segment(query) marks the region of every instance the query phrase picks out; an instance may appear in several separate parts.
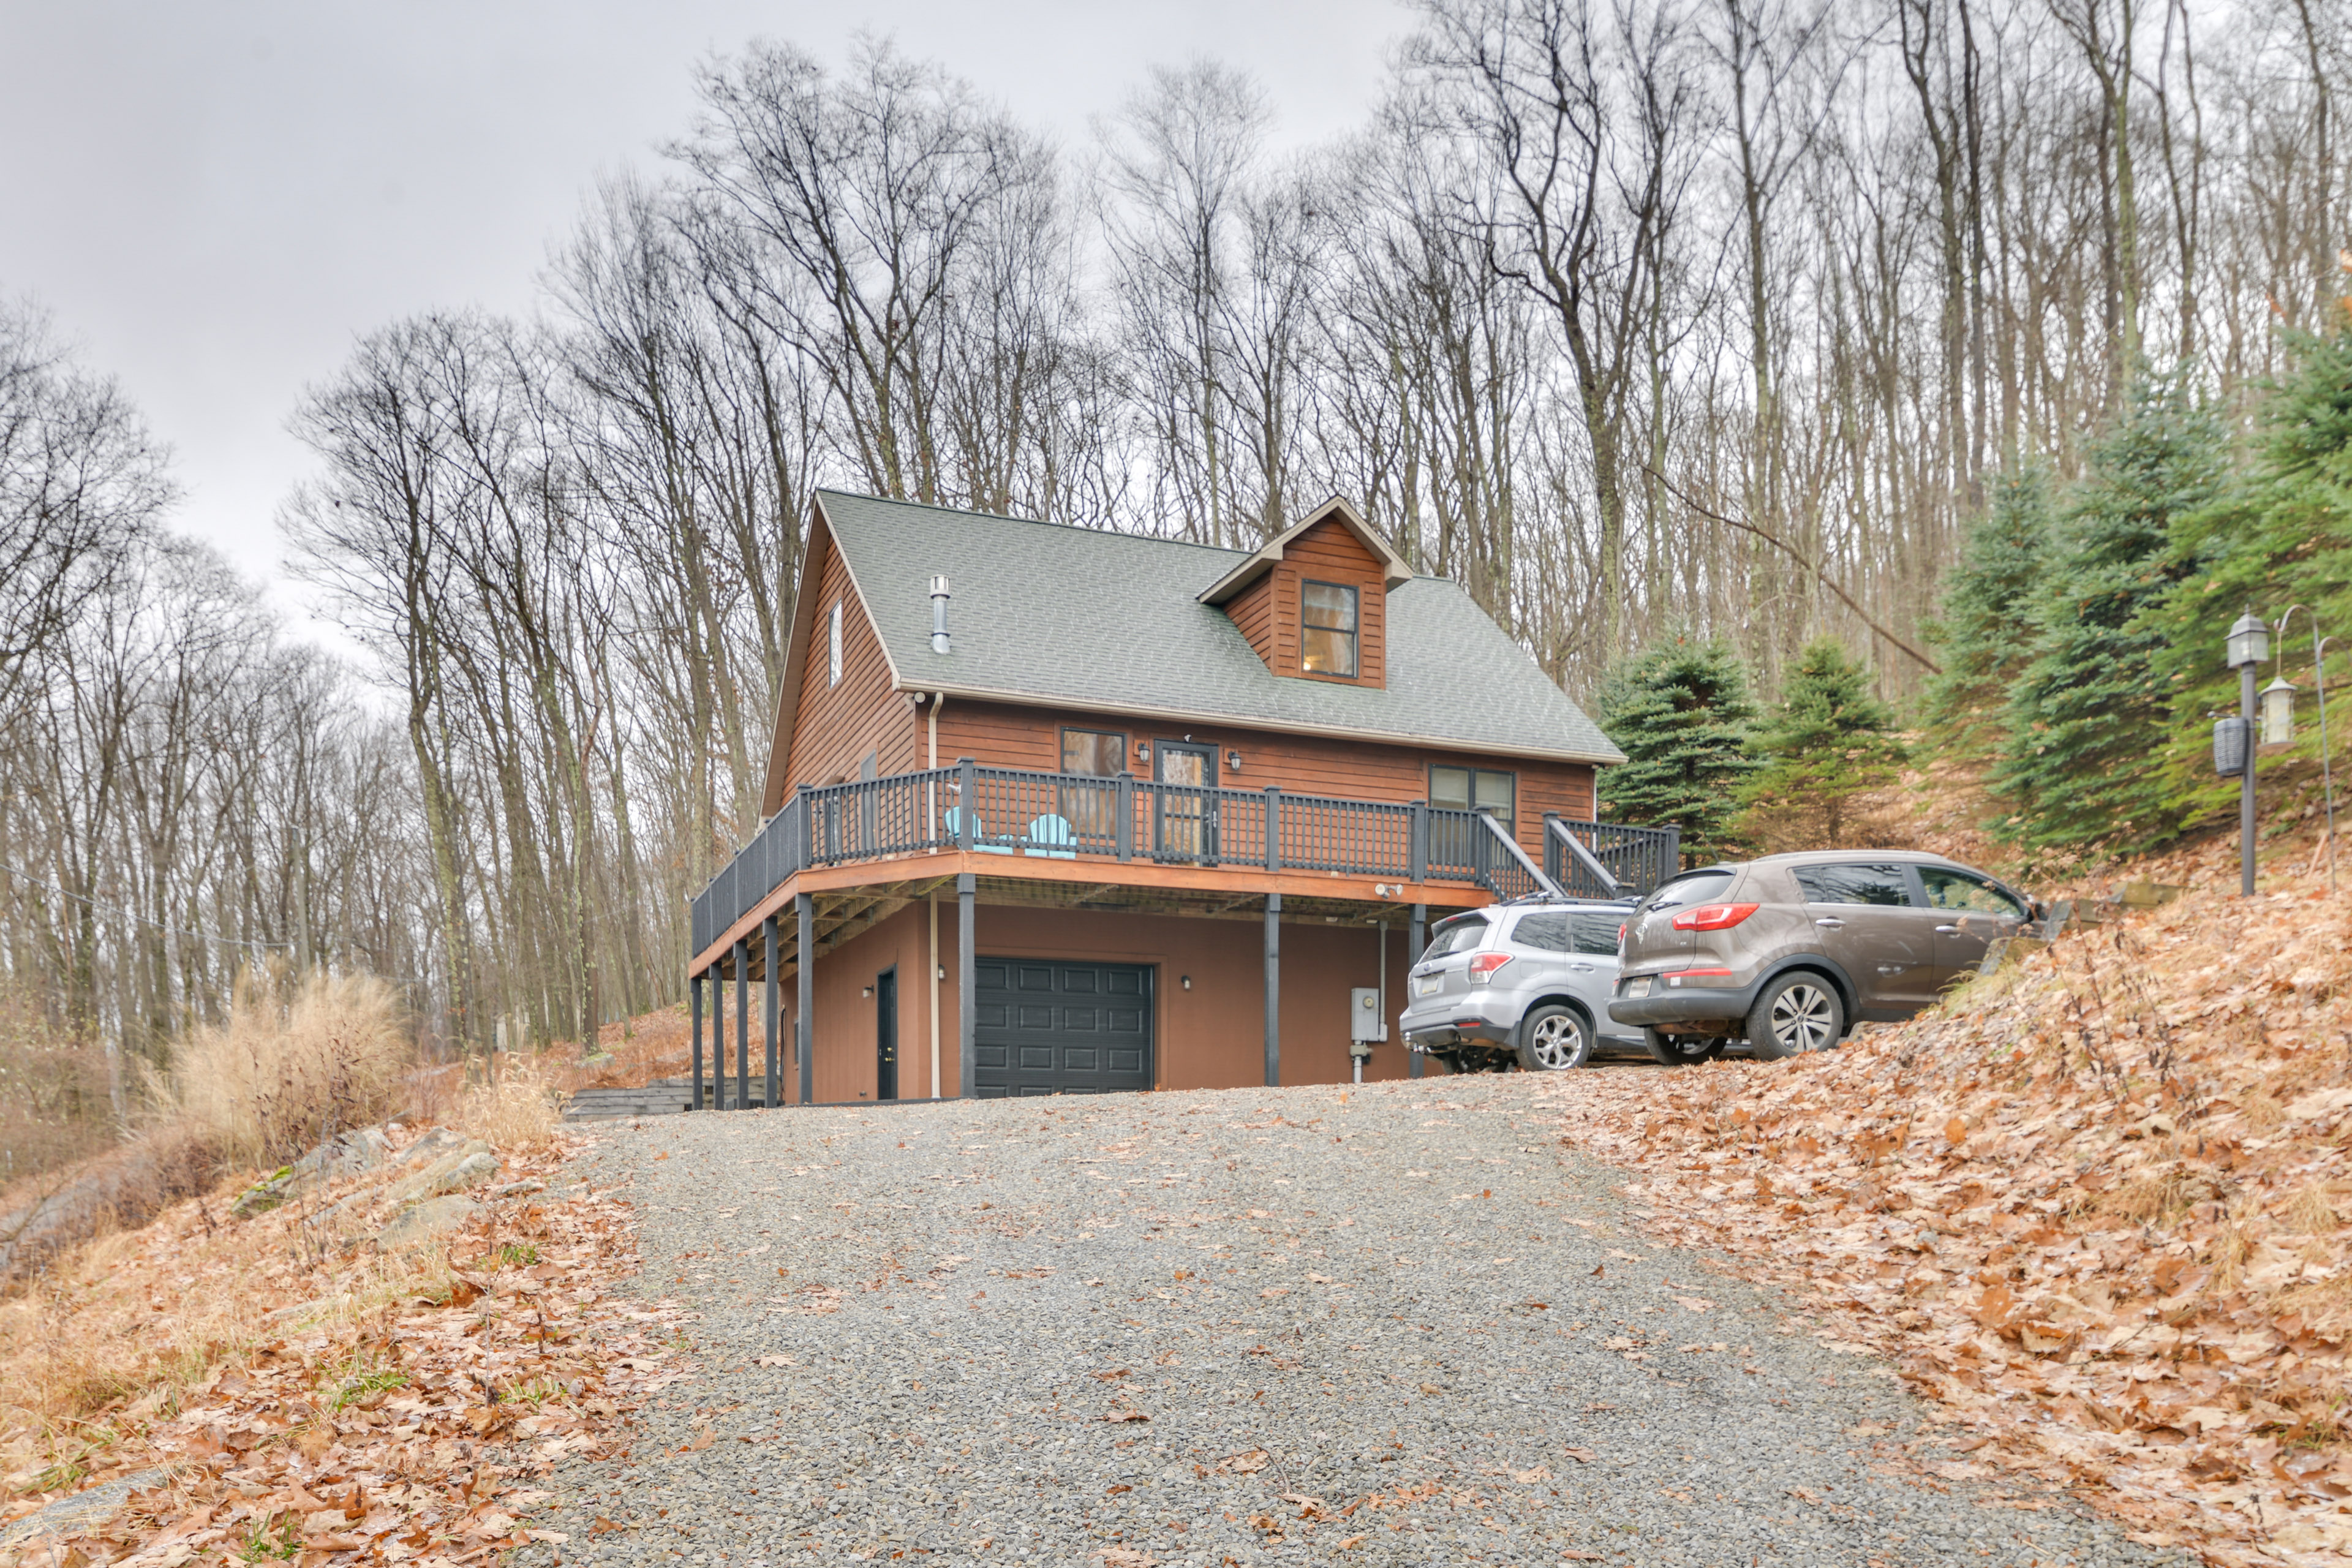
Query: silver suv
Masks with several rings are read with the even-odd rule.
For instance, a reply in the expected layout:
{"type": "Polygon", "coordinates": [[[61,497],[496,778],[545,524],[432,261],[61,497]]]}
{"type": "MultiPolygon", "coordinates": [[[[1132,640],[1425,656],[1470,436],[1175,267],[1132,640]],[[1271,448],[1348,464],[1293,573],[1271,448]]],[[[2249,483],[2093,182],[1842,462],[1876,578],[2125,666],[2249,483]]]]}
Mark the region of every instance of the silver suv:
{"type": "Polygon", "coordinates": [[[1703,868],[1669,879],[1640,902],[1626,927],[1620,975],[1607,1013],[1618,1025],[1640,1029],[1652,1056],[1668,1066],[1702,1060],[1740,1041],[1758,1058],[1774,1059],[1835,1046],[1857,1021],[1906,1019],[1930,1005],[1948,985],[1978,968],[1991,941],[2012,933],[2041,911],[2025,896],[1981,871],[1935,855],[1895,851],[1811,851],[1703,868]]]}
{"type": "Polygon", "coordinates": [[[1639,1046],[1639,1030],[1611,1027],[1607,1009],[1618,964],[1618,942],[1633,901],[1541,899],[1492,906],[1443,920],[1409,976],[1407,1004],[1400,1023],[1409,1049],[1434,1057],[1456,1073],[1520,1067],[1530,1071],[1562,1070],[1586,1065],[1600,1040],[1639,1046]]]}

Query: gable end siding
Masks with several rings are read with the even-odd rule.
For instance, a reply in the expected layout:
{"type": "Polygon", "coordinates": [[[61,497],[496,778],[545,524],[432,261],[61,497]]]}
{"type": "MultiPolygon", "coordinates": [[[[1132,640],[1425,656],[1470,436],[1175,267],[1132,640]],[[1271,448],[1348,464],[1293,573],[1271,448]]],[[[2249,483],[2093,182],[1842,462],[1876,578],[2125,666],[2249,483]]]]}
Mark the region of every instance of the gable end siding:
{"type": "Polygon", "coordinates": [[[922,765],[911,701],[895,690],[884,650],[841,554],[825,535],[815,561],[804,564],[805,581],[816,595],[809,632],[814,643],[801,662],[801,682],[786,790],[856,777],[866,754],[874,752],[880,773],[913,772],[922,765]],[[843,673],[838,685],[830,682],[827,638],[830,612],[836,602],[843,605],[843,673]]]}

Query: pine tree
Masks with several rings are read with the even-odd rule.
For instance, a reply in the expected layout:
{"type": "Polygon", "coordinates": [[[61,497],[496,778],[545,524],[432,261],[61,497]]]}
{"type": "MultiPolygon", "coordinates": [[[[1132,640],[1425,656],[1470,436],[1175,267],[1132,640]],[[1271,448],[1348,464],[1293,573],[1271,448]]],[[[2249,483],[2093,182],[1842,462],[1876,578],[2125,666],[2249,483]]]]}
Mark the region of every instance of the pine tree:
{"type": "Polygon", "coordinates": [[[2181,822],[2161,765],[2170,727],[2170,691],[2159,667],[2168,642],[2156,614],[2186,570],[2174,534],[2214,501],[2224,460],[2223,437],[2216,421],[2197,403],[2183,374],[2137,381],[2121,424],[2095,450],[2054,543],[2045,585],[2029,606],[2033,656],[2014,684],[2004,717],[2008,730],[1991,783],[2010,809],[2002,832],[2032,847],[2123,854],[2142,850],[2176,834],[2181,822]]]}
{"type": "MultiPolygon", "coordinates": [[[[2277,661],[2259,678],[2266,685],[2275,668],[2310,695],[2312,626],[2336,637],[2352,634],[2352,307],[2339,307],[2328,335],[2298,334],[2289,340],[2290,372],[2270,391],[2260,411],[2261,437],[2244,479],[2216,503],[2175,527],[2173,554],[2180,582],[2152,617],[2170,644],[2158,661],[2171,695],[2172,735],[2165,763],[2171,805],[2187,818],[2234,807],[2240,785],[2212,777],[2210,754],[2210,716],[2239,711],[2239,679],[2222,661],[2228,628],[2249,609],[2273,624],[2292,604],[2316,612],[2313,622],[2296,613],[2284,639],[2273,637],[2277,661]]],[[[2298,747],[2315,752],[2317,731],[2307,728],[2298,747]]],[[[2330,655],[2340,683],[2345,662],[2331,648],[2330,655]]]]}
{"type": "Polygon", "coordinates": [[[1739,832],[1771,849],[1842,847],[1854,825],[1856,797],[1893,784],[1906,751],[1894,733],[1894,714],[1870,692],[1868,670],[1834,637],[1824,637],[1807,646],[1790,675],[1783,700],[1754,737],[1753,747],[1763,764],[1743,787],[1739,832]]]}
{"type": "Polygon", "coordinates": [[[1948,584],[1940,619],[1927,628],[1928,640],[1938,649],[1943,668],[1927,685],[1922,716],[1938,751],[1965,763],[1986,763],[2000,749],[2001,720],[2011,687],[2031,658],[2031,646],[2021,632],[2050,563],[2053,504],[2048,477],[2037,464],[1997,478],[1989,510],[1972,524],[1948,584]]]}
{"type": "Polygon", "coordinates": [[[1748,731],[1757,713],[1745,668],[1727,644],[1678,637],[1613,666],[1602,681],[1598,702],[1599,725],[1629,758],[1625,763],[1601,770],[1597,794],[1608,817],[1640,826],[1681,827],[1683,852],[1691,857],[1712,856],[1730,847],[1724,827],[1735,810],[1738,787],[1757,765],[1748,753],[1748,731]]]}

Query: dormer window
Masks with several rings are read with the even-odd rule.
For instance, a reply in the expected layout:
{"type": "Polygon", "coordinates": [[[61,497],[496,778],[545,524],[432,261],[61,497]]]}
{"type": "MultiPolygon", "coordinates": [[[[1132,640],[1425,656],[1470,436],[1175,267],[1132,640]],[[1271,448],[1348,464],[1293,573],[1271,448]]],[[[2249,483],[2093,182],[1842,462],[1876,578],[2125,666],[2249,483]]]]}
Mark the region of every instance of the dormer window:
{"type": "Polygon", "coordinates": [[[828,686],[838,686],[844,672],[843,620],[844,611],[843,603],[837,598],[831,607],[828,618],[827,640],[828,653],[828,686]]]}
{"type": "Polygon", "coordinates": [[[1358,591],[1354,586],[1308,580],[1302,584],[1303,617],[1302,666],[1304,672],[1355,679],[1358,672],[1358,591]]]}

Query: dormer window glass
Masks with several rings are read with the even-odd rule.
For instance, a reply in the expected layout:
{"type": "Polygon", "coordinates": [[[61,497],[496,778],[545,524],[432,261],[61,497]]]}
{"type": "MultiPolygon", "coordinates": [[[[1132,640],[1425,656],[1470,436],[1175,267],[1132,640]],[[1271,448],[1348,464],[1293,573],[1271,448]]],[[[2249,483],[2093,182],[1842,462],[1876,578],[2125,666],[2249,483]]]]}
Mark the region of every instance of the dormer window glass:
{"type": "Polygon", "coordinates": [[[1309,580],[1302,584],[1302,668],[1305,672],[1354,679],[1358,672],[1358,591],[1355,587],[1309,580]]]}
{"type": "Polygon", "coordinates": [[[837,598],[831,606],[828,618],[828,687],[836,686],[841,682],[844,669],[843,623],[843,604],[837,598]]]}

